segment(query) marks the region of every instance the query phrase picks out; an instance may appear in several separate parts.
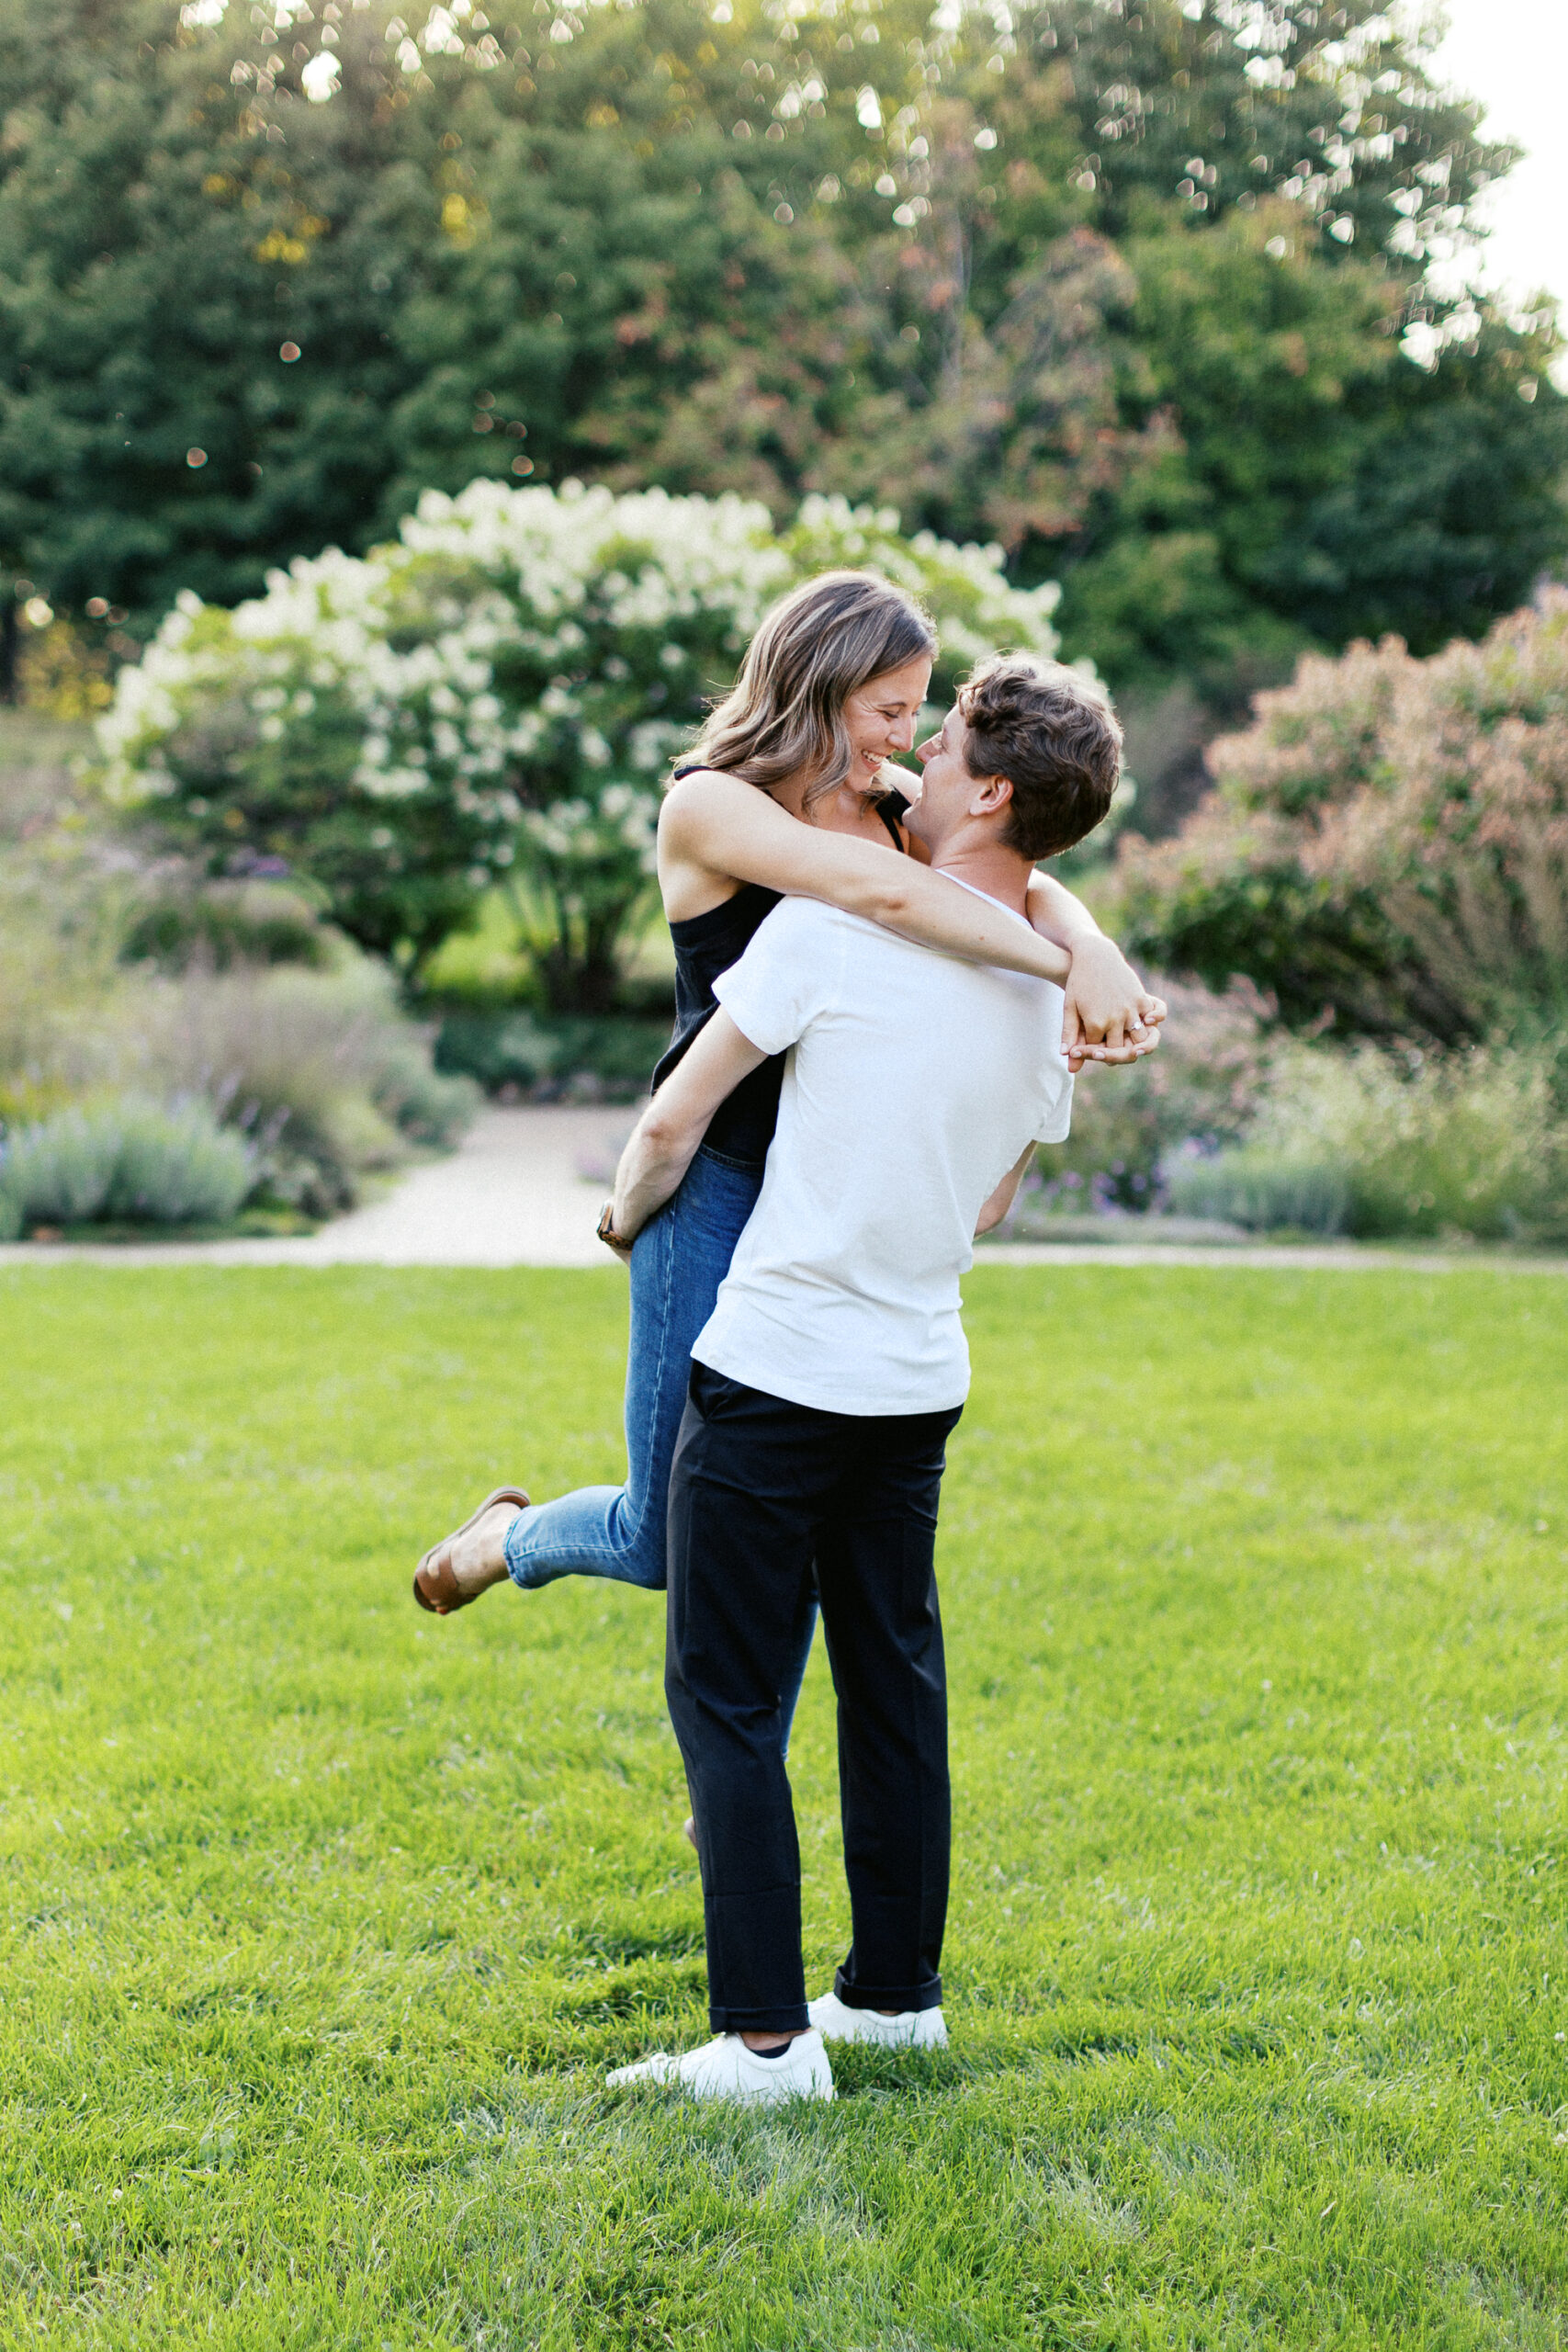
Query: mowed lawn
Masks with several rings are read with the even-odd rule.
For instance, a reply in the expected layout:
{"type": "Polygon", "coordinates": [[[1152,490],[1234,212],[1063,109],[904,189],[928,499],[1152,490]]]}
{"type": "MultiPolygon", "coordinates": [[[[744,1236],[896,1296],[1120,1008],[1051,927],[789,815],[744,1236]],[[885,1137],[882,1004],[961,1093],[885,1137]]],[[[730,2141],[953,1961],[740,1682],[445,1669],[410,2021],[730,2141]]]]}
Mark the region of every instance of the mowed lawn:
{"type": "MultiPolygon", "coordinates": [[[[969,1280],[976,1388],[953,1449],[941,1553],[953,1695],[957,1858],[947,1958],[948,2053],[840,2056],[835,2106],[759,2116],[604,2091],[607,2065],[705,2038],[699,1889],[661,1690],[662,1608],[650,1596],[578,1582],[433,1622],[409,1598],[413,1556],[500,1477],[544,1493],[619,1473],[620,1273],[51,1268],[0,1275],[0,2340],[8,2346],[805,2347],[1560,2346],[1568,2333],[1568,1951],[1563,1947],[1568,1624],[1568,1286],[1527,1275],[987,1269],[969,1280]]],[[[794,1754],[814,1988],[845,1942],[829,1689],[815,1657],[794,1754]]]]}

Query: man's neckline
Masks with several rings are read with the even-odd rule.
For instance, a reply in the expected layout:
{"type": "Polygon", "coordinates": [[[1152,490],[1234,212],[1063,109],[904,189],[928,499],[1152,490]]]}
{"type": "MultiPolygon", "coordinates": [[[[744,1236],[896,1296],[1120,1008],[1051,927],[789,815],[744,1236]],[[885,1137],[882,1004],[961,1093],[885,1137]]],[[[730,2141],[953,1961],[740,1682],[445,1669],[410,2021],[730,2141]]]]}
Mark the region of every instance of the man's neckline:
{"type": "Polygon", "coordinates": [[[958,875],[940,866],[932,865],[931,872],[940,874],[955,884],[996,907],[1026,928],[1032,928],[1027,917],[990,893],[985,891],[958,875]]]}

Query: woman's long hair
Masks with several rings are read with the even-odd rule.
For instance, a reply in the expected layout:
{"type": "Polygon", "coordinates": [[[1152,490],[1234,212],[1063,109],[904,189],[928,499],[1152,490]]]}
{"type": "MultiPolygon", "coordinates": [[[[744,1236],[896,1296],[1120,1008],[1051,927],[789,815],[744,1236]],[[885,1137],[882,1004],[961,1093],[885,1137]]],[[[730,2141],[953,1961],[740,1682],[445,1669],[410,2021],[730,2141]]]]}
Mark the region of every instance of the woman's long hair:
{"type": "Polygon", "coordinates": [[[736,684],[712,712],[688,758],[766,789],[803,771],[807,776],[806,809],[844,784],[852,771],[854,753],[843,718],[844,701],[857,687],[919,657],[934,658],[939,640],[928,616],[907,592],[874,573],[840,570],[820,575],[786,595],[764,618],[749,645],[736,684]]]}

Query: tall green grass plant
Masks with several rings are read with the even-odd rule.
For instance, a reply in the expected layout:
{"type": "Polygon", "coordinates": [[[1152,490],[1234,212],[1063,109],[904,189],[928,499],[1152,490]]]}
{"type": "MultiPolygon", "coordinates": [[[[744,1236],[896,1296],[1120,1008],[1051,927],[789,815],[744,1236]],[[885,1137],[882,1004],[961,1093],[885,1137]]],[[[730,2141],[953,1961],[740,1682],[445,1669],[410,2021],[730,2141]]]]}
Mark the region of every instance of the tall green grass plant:
{"type": "Polygon", "coordinates": [[[1367,1046],[1348,1054],[1319,1046],[1281,1053],[1244,1145],[1211,1159],[1177,1159],[1166,1171],[1172,1204],[1188,1213],[1226,1216],[1249,1227],[1291,1226],[1358,1236],[1560,1241],[1568,1237],[1568,1125],[1556,1094],[1551,1057],[1517,1048],[1392,1055],[1367,1046]]]}

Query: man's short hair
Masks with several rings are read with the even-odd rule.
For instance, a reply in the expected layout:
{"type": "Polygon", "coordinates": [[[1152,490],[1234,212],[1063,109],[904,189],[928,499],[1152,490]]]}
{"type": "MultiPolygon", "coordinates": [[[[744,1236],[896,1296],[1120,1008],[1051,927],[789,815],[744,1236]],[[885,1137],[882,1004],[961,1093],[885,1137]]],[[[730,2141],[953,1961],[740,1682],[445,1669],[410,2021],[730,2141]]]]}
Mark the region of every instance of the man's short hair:
{"type": "Polygon", "coordinates": [[[1005,775],[1014,787],[1002,840],[1034,863],[1059,854],[1085,837],[1107,815],[1119,778],[1122,734],[1103,688],[1070,667],[1025,655],[1000,656],[980,666],[957,694],[957,707],[965,726],[964,759],[973,776],[1005,775]]]}

